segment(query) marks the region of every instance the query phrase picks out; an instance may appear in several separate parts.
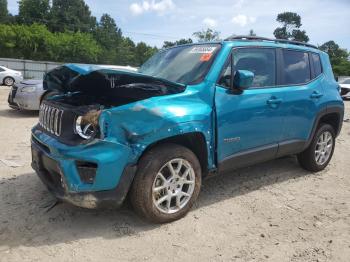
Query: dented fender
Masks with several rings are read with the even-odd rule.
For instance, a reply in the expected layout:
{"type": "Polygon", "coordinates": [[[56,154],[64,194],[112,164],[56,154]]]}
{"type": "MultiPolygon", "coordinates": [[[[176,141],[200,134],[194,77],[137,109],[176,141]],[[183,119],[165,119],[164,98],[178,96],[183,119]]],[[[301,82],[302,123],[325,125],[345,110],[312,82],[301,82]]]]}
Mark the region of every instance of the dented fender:
{"type": "Polygon", "coordinates": [[[186,92],[176,95],[153,98],[102,111],[100,118],[100,125],[103,139],[120,143],[132,148],[133,156],[133,160],[135,163],[145,150],[149,146],[163,139],[195,132],[201,133],[205,138],[207,145],[209,169],[215,166],[214,159],[214,144],[213,123],[212,118],[213,110],[210,104],[206,103],[190,88],[186,92]]]}

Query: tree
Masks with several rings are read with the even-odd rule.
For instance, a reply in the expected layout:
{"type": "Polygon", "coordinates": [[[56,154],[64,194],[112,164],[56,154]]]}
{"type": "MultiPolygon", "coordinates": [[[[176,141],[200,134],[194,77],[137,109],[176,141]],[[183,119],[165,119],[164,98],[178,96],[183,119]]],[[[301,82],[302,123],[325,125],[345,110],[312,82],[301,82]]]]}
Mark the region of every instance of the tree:
{"type": "Polygon", "coordinates": [[[137,66],[140,66],[145,62],[156,52],[157,52],[157,48],[153,48],[149,46],[143,42],[141,42],[137,44],[135,50],[135,54],[137,66]]]}
{"type": "Polygon", "coordinates": [[[135,58],[135,48],[136,48],[135,44],[131,39],[127,37],[123,37],[121,42],[119,46],[118,45],[117,55],[117,59],[118,65],[122,65],[137,66],[137,62],[135,58]]]}
{"type": "Polygon", "coordinates": [[[12,25],[8,25],[0,24],[0,57],[40,60],[48,60],[62,62],[95,63],[96,63],[101,52],[101,48],[93,38],[91,34],[83,33],[77,32],[79,33],[52,33],[43,25],[36,24],[28,25],[20,25],[16,24],[12,25]]]}
{"type": "Polygon", "coordinates": [[[275,29],[274,34],[277,39],[286,39],[298,41],[307,42],[309,41],[309,38],[304,30],[300,30],[301,25],[302,26],[301,22],[301,18],[297,13],[289,12],[279,13],[276,20],[283,25],[282,26],[275,29]]]}
{"type": "Polygon", "coordinates": [[[249,36],[256,36],[256,34],[252,28],[249,32],[249,36]]]}
{"type": "Polygon", "coordinates": [[[53,32],[62,32],[66,31],[81,32],[92,32],[96,27],[96,18],[92,16],[88,5],[82,0],[53,0],[50,14],[49,29],[53,32]]]}
{"type": "Polygon", "coordinates": [[[179,45],[189,44],[193,43],[193,40],[190,38],[186,39],[181,39],[174,42],[166,41],[165,41],[162,48],[167,48],[179,45]]]}
{"type": "Polygon", "coordinates": [[[39,23],[43,24],[47,23],[47,20],[49,15],[50,7],[49,0],[22,0],[18,2],[19,4],[19,13],[17,19],[18,22],[22,24],[26,24],[39,23]]]}
{"type": "Polygon", "coordinates": [[[340,48],[338,44],[337,44],[333,41],[329,41],[319,46],[319,49],[323,51],[328,53],[329,56],[332,63],[340,63],[340,61],[344,60],[348,60],[347,59],[349,55],[347,51],[347,50],[340,48]]]}
{"type": "Polygon", "coordinates": [[[208,28],[208,29],[200,31],[193,33],[193,36],[197,38],[198,40],[198,42],[206,42],[215,41],[219,40],[220,32],[216,31],[212,29],[208,28]]]}
{"type": "Polygon", "coordinates": [[[0,23],[4,23],[8,22],[9,12],[8,14],[8,9],[7,0],[0,0],[0,23]]]}
{"type": "Polygon", "coordinates": [[[94,33],[95,40],[103,47],[102,55],[101,53],[100,60],[101,62],[109,64],[116,63],[117,55],[117,49],[121,41],[122,36],[122,32],[117,26],[114,19],[108,14],[103,14],[98,24],[94,33]]]}
{"type": "Polygon", "coordinates": [[[350,55],[348,51],[345,49],[340,48],[338,44],[337,44],[333,41],[329,41],[319,46],[319,49],[323,51],[328,53],[333,69],[334,73],[339,76],[340,75],[350,75],[350,63],[348,59],[349,55],[350,55]]]}

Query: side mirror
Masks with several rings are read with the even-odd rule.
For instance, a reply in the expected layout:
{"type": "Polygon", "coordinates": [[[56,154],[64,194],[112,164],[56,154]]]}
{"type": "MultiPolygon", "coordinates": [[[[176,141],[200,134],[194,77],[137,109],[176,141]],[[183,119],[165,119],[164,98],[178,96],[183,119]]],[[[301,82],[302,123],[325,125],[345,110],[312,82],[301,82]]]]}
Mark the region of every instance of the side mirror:
{"type": "Polygon", "coordinates": [[[336,82],[339,82],[339,78],[340,77],[336,76],[335,77],[336,82]]]}
{"type": "Polygon", "coordinates": [[[252,86],[253,81],[254,77],[254,73],[250,71],[246,70],[237,70],[234,75],[232,88],[240,89],[243,90],[248,88],[252,86]]]}

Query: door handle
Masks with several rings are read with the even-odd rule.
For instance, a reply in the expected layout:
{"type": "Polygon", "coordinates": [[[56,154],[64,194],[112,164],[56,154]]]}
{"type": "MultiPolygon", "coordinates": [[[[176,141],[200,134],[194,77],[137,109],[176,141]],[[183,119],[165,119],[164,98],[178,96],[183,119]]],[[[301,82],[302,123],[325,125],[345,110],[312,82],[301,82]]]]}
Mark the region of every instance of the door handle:
{"type": "Polygon", "coordinates": [[[322,97],[323,95],[323,94],[317,91],[315,91],[311,94],[310,98],[313,99],[317,99],[322,97]]]}
{"type": "Polygon", "coordinates": [[[279,99],[275,97],[271,97],[268,101],[267,99],[267,104],[270,105],[277,105],[281,103],[282,103],[283,100],[281,99],[279,99]]]}

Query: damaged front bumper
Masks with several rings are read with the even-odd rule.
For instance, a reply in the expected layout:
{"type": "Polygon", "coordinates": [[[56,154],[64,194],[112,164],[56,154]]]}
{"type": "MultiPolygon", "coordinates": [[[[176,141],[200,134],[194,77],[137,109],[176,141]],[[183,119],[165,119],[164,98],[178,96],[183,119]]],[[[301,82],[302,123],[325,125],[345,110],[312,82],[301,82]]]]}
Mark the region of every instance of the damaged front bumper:
{"type": "Polygon", "coordinates": [[[62,144],[53,138],[44,133],[34,129],[32,135],[31,148],[32,146],[32,166],[42,181],[47,187],[58,199],[84,208],[117,207],[122,204],[127,194],[133,180],[136,170],[136,166],[128,162],[130,158],[131,149],[126,146],[112,142],[100,141],[90,145],[70,147],[62,144]],[[95,163],[94,167],[86,170],[80,170],[79,163],[95,163]],[[90,175],[91,180],[85,177],[90,175]]]}

